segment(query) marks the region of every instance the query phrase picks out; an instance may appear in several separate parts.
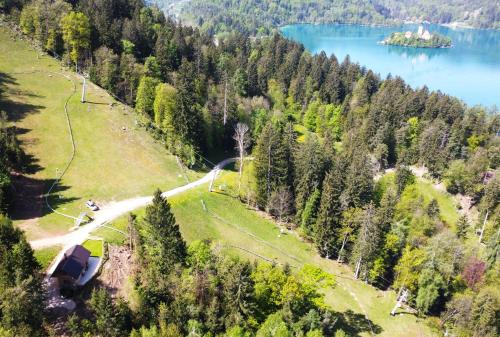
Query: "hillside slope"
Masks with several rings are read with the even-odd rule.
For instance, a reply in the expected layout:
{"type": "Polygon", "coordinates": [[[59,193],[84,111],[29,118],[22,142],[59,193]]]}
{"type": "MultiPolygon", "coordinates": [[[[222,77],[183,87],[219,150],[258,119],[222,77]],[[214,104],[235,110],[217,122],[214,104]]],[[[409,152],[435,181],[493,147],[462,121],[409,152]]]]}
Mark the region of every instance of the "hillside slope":
{"type": "Polygon", "coordinates": [[[75,156],[67,171],[49,199],[49,203],[58,211],[76,218],[82,212],[88,211],[83,202],[91,198],[101,205],[111,201],[135,196],[152,194],[155,188],[169,189],[186,183],[175,158],[170,154],[145,131],[137,126],[134,112],[111,97],[103,90],[92,84],[87,85],[87,104],[80,103],[81,78],[62,68],[57,61],[47,56],[40,55],[23,41],[13,41],[5,28],[0,28],[0,70],[2,85],[6,87],[5,94],[0,103],[0,109],[9,112],[9,121],[15,124],[24,149],[33,158],[28,174],[16,177],[16,199],[11,213],[16,224],[26,230],[29,240],[64,232],[74,224],[74,220],[49,211],[43,196],[70,160],[72,151],[68,126],[64,111],[64,104],[69,96],[68,112],[75,143],[75,156]],[[76,86],[76,92],[70,97],[73,91],[73,82],[76,86]]]}
{"type": "MultiPolygon", "coordinates": [[[[243,204],[235,197],[237,182],[237,172],[226,170],[215,182],[215,192],[209,193],[206,185],[169,198],[176,219],[180,226],[183,237],[189,242],[202,239],[211,240],[218,249],[252,260],[263,261],[272,261],[278,264],[289,264],[294,271],[306,264],[312,264],[320,267],[336,277],[337,285],[325,292],[327,304],[340,313],[342,327],[353,336],[417,337],[422,336],[430,337],[435,335],[425,321],[413,315],[404,314],[393,317],[389,315],[396,301],[396,293],[392,291],[382,291],[353,278],[353,271],[347,266],[328,259],[321,258],[316,252],[314,245],[303,240],[293,230],[281,232],[276,223],[262,212],[257,212],[243,204]]],[[[115,227],[126,230],[127,215],[112,223],[115,227]]],[[[100,230],[95,233],[108,239],[114,236],[112,232],[100,230]]],[[[141,219],[144,214],[144,208],[136,213],[141,219]]]]}

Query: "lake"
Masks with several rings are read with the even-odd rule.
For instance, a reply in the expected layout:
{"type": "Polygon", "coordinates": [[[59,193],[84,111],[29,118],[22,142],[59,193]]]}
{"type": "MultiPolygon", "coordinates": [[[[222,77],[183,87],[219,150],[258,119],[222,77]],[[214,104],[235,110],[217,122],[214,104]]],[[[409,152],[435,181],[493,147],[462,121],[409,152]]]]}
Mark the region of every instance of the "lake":
{"type": "Polygon", "coordinates": [[[297,24],[282,27],[281,31],[285,36],[301,43],[312,53],[324,51],[329,55],[334,53],[340,63],[348,54],[352,60],[378,73],[383,77],[389,74],[400,76],[414,88],[425,86],[432,90],[438,90],[458,97],[469,105],[481,104],[488,107],[494,105],[500,108],[500,31],[472,29],[454,29],[437,25],[428,25],[424,26],[432,33],[436,32],[452,38],[453,48],[431,49],[381,45],[377,43],[396,31],[417,31],[419,25],[405,25],[398,27],[376,27],[356,25],[328,24],[322,25],[297,24]]]}

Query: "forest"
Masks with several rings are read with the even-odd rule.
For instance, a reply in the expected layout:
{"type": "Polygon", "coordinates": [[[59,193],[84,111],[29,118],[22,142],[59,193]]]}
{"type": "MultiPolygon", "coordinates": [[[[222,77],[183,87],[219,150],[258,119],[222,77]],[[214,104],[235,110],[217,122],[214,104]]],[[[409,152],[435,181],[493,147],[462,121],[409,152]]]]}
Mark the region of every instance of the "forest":
{"type": "MultiPolygon", "coordinates": [[[[311,55],[301,45],[276,34],[256,39],[235,30],[218,39],[210,32],[176,23],[154,6],[148,7],[140,0],[37,1],[7,0],[2,5],[12,21],[44,51],[61,58],[66,65],[89,75],[90,79],[136,109],[138,121],[188,166],[202,165],[202,156],[234,150],[236,139],[238,155],[252,155],[253,162],[240,161],[240,200],[269,214],[282,224],[296,229],[304,239],[312,241],[321,256],[351,265],[355,277],[382,289],[409,290],[409,303],[421,314],[439,318],[440,327],[459,336],[496,336],[499,332],[499,205],[500,117],[497,110],[479,106],[469,107],[456,98],[424,88],[412,89],[401,78],[389,76],[383,79],[364,66],[326,54],[311,55]],[[411,165],[425,165],[431,177],[443,181],[449,193],[470,196],[480,215],[474,222],[464,213],[455,223],[446,219],[435,198],[429,200],[419,190],[411,165]],[[385,175],[386,169],[394,169],[394,173],[385,175]]],[[[131,218],[141,271],[133,280],[140,297],[141,308],[132,313],[126,302],[113,302],[105,291],[96,290],[89,301],[90,318],[74,316],[67,322],[72,335],[130,336],[186,336],[192,331],[205,336],[343,336],[344,332],[330,328],[336,315],[323,305],[319,287],[333,281],[313,266],[292,274],[287,266],[254,265],[219,255],[204,241],[186,247],[167,202],[157,194],[143,221],[131,218]]],[[[26,293],[19,289],[40,277],[22,233],[14,229],[7,218],[2,218],[1,279],[2,294],[13,294],[0,297],[0,331],[7,336],[43,334],[38,304],[29,307],[37,313],[15,316],[18,297],[38,303],[41,289],[33,285],[26,293]],[[31,271],[16,278],[16,283],[6,279],[13,269],[31,271]]],[[[2,126],[2,150],[3,190],[8,191],[9,172],[14,169],[21,152],[10,129],[2,126]]]]}
{"type": "Polygon", "coordinates": [[[467,1],[463,0],[457,0],[437,1],[433,0],[417,1],[405,0],[401,1],[387,0],[368,1],[364,0],[334,1],[281,1],[269,0],[265,1],[247,0],[242,1],[226,0],[196,0],[185,2],[181,2],[173,0],[162,0],[156,2],[169,13],[174,6],[182,19],[201,27],[202,30],[212,33],[219,33],[230,32],[234,29],[254,35],[269,34],[274,29],[283,25],[298,23],[343,23],[373,25],[398,25],[408,21],[419,22],[426,21],[438,24],[447,24],[455,22],[478,28],[500,28],[499,21],[499,8],[494,2],[482,0],[467,1]]]}

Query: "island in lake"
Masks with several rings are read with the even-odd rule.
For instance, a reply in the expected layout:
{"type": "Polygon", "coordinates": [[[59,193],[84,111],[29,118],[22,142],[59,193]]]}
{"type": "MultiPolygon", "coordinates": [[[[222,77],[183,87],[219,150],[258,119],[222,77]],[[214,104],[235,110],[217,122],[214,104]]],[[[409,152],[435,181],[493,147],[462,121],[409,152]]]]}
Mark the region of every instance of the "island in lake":
{"type": "Polygon", "coordinates": [[[436,33],[432,34],[427,30],[424,29],[423,26],[419,26],[418,31],[416,32],[406,31],[408,32],[398,32],[392,33],[389,37],[385,39],[382,43],[388,45],[393,45],[409,47],[432,48],[446,48],[451,47],[452,41],[450,38],[436,33]]]}

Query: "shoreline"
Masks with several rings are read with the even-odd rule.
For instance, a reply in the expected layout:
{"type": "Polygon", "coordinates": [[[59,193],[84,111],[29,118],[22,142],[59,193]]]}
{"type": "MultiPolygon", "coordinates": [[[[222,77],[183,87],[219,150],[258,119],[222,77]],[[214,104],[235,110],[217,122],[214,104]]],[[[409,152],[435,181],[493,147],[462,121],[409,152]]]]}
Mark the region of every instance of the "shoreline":
{"type": "Polygon", "coordinates": [[[398,23],[396,22],[393,24],[385,23],[387,24],[377,24],[375,23],[371,24],[351,22],[338,22],[333,21],[329,22],[299,22],[289,23],[278,25],[272,28],[281,31],[281,29],[285,28],[289,26],[300,25],[310,25],[314,26],[327,25],[354,25],[366,27],[383,27],[392,28],[401,27],[409,25],[422,25],[428,24],[435,25],[448,28],[454,30],[460,29],[469,30],[483,30],[500,31],[500,28],[487,28],[475,27],[461,22],[443,23],[422,22],[414,21],[402,21],[398,23]]]}
{"type": "Polygon", "coordinates": [[[389,46],[393,46],[410,48],[414,48],[431,49],[448,49],[453,47],[453,45],[447,46],[439,46],[435,47],[431,46],[419,46],[407,45],[403,44],[389,43],[384,40],[382,41],[377,42],[377,44],[389,46]]]}

